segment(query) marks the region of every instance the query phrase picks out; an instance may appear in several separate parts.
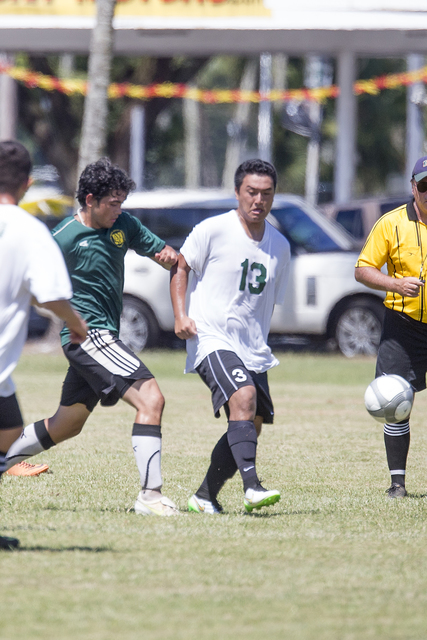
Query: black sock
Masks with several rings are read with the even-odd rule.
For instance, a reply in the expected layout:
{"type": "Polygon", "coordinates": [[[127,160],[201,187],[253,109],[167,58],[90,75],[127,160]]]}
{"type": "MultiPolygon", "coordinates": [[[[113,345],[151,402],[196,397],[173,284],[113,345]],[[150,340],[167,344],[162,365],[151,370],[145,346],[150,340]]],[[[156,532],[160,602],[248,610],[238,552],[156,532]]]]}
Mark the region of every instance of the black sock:
{"type": "Polygon", "coordinates": [[[211,463],[207,473],[202,483],[195,494],[201,498],[211,501],[215,501],[220,490],[228,479],[234,476],[237,470],[237,466],[228,442],[227,433],[225,433],[216,444],[211,455],[211,463]]]}
{"type": "Polygon", "coordinates": [[[6,459],[6,454],[7,452],[0,451],[0,478],[3,472],[4,473],[6,469],[6,463],[5,465],[6,459]]]}
{"type": "Polygon", "coordinates": [[[407,420],[401,423],[392,425],[384,424],[384,439],[387,457],[387,461],[391,476],[391,482],[405,486],[406,464],[410,442],[410,436],[409,423],[407,420]]]}
{"type": "Polygon", "coordinates": [[[259,483],[255,464],[257,441],[257,433],[253,421],[229,421],[227,436],[231,451],[242,478],[245,492],[249,488],[255,488],[259,483]]]}

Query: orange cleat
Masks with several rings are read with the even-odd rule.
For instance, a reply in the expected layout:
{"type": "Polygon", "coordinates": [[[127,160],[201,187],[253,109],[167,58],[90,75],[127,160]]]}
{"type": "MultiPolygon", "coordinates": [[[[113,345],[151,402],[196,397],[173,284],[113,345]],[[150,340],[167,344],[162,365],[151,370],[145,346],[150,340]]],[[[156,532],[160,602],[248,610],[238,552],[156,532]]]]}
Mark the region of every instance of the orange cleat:
{"type": "Polygon", "coordinates": [[[7,475],[16,476],[26,477],[31,476],[37,476],[44,472],[48,471],[49,467],[47,464],[38,464],[34,465],[24,461],[22,461],[9,469],[6,473],[7,475]]]}

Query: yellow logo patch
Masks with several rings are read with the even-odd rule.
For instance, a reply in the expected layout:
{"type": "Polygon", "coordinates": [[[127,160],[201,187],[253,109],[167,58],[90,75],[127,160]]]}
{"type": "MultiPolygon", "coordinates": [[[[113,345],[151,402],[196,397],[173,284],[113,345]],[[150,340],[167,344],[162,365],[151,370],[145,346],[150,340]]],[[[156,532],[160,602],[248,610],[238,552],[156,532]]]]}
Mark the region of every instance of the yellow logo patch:
{"type": "Polygon", "coordinates": [[[115,230],[110,233],[110,238],[113,243],[114,244],[118,247],[122,247],[125,242],[125,235],[122,230],[115,230]]]}

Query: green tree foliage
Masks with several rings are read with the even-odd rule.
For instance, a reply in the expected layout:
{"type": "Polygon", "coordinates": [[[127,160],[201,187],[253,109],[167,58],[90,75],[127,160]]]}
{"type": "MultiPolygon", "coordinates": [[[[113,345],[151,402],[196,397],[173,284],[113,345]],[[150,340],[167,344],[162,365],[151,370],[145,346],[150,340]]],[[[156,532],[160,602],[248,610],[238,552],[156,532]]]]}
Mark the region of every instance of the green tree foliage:
{"type": "MultiPolygon", "coordinates": [[[[355,193],[361,195],[385,193],[390,175],[403,173],[405,150],[406,90],[402,88],[358,97],[357,178],[355,193]]],[[[84,97],[76,95],[67,96],[58,92],[48,93],[37,88],[30,89],[19,84],[19,112],[20,136],[40,155],[40,162],[52,163],[58,169],[65,192],[74,193],[76,167],[84,97]]],[[[233,89],[239,86],[246,59],[238,56],[218,56],[210,58],[193,58],[180,56],[175,58],[117,57],[113,60],[111,81],[144,84],[168,82],[193,83],[204,89],[233,89]]],[[[156,99],[144,101],[146,112],[146,188],[184,185],[184,132],[181,99],[156,99]]],[[[234,104],[201,104],[202,138],[201,182],[203,186],[220,186],[223,172],[226,149],[235,108],[234,104]]],[[[281,108],[274,109],[273,137],[273,161],[279,171],[279,191],[303,194],[308,139],[282,127],[281,108]]],[[[109,101],[108,132],[108,156],[128,170],[130,113],[135,101],[126,97],[109,101]]],[[[331,197],[334,165],[334,148],[336,136],[336,101],[328,98],[323,105],[320,150],[320,201],[331,197]]],[[[359,78],[363,79],[406,70],[404,59],[366,59],[359,60],[359,78]]],[[[61,58],[57,56],[35,56],[21,55],[18,62],[34,70],[53,75],[61,75],[61,58]]],[[[304,87],[304,59],[288,58],[286,87],[290,89],[304,87]]],[[[251,104],[249,127],[244,132],[247,154],[253,158],[257,153],[257,104],[251,104]]],[[[87,71],[87,56],[75,56],[73,76],[85,78],[87,71]]]]}
{"type": "MultiPolygon", "coordinates": [[[[406,91],[404,87],[392,90],[385,90],[376,95],[365,94],[358,97],[358,126],[357,149],[358,155],[356,192],[360,195],[383,193],[387,188],[387,177],[391,174],[403,174],[405,166],[406,91]]],[[[364,59],[360,60],[359,79],[367,79],[386,74],[406,71],[405,59],[364,59]]]]}

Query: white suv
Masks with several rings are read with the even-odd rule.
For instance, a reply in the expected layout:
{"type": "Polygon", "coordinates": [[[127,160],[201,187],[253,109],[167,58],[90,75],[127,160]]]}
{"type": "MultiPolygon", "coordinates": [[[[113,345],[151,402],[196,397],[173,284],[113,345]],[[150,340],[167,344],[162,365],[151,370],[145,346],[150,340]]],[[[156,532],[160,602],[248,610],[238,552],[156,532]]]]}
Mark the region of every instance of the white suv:
{"type": "MultiPolygon", "coordinates": [[[[268,220],[290,241],[292,255],[290,278],[284,304],[276,306],[272,317],[271,334],[287,334],[291,336],[321,336],[337,346],[344,355],[350,357],[360,354],[375,354],[380,338],[384,294],[366,288],[354,280],[354,267],[358,254],[349,235],[298,196],[277,194],[268,220]]],[[[174,322],[169,292],[169,273],[150,259],[139,256],[130,250],[126,256],[123,310],[121,321],[121,339],[137,352],[147,346],[155,346],[161,332],[173,332],[174,322]]],[[[236,207],[236,199],[228,193],[215,190],[184,191],[164,190],[130,194],[122,208],[136,216],[151,230],[178,250],[195,224],[207,217],[225,212],[236,207]]]]}

